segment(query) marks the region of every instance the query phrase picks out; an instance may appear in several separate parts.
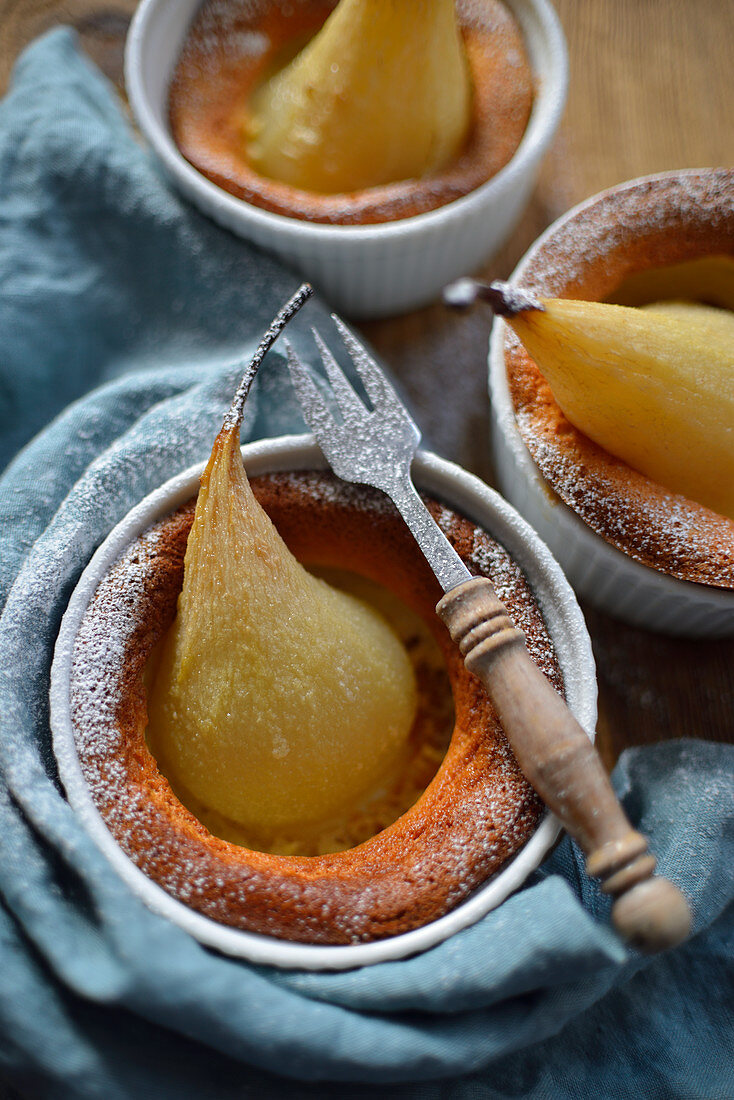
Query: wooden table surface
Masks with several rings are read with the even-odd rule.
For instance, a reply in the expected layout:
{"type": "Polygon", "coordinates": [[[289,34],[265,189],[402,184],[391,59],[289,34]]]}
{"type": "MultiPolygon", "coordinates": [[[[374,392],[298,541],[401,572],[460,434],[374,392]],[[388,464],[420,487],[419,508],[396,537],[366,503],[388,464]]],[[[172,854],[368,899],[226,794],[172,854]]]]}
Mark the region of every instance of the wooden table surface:
{"type": "MultiPolygon", "coordinates": [[[[734,96],[734,3],[717,0],[554,0],[569,42],[571,85],[564,122],[545,163],[531,205],[508,246],[482,269],[484,277],[506,277],[540,231],[570,206],[605,187],[636,176],[670,169],[734,164],[734,126],[730,115],[734,96]]],[[[585,607],[597,661],[600,696],[599,746],[610,767],[623,747],[677,737],[695,737],[734,742],[734,642],[692,642],[670,639],[628,627],[585,607]]],[[[486,379],[487,318],[483,311],[458,316],[437,305],[399,318],[363,325],[362,329],[400,380],[432,447],[492,483],[486,379]]],[[[75,26],[88,53],[121,89],[123,43],[135,0],[0,0],[0,90],[6,85],[14,59],[28,40],[61,21],[75,26]]]]}

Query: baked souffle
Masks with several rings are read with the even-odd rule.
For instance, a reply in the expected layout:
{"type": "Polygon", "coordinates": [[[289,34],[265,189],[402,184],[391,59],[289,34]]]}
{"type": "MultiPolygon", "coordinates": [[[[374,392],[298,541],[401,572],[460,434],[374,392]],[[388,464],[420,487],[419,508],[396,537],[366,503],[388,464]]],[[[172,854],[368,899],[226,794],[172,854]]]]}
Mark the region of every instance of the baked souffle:
{"type": "MultiPolygon", "coordinates": [[[[403,748],[350,809],[299,832],[293,825],[258,832],[194,800],[175,774],[171,783],[148,745],[149,702],[184,581],[184,559],[194,518],[195,500],[157,523],[128,547],[100,584],[77,635],[71,681],[71,711],[81,768],[99,811],[120,846],[145,873],[181,902],[225,925],[301,942],[340,945],[375,940],[425,925],[456,906],[518,851],[535,830],[543,808],[517,766],[484,690],[470,674],[433,609],[442,592],[394,507],[377,491],[345,484],[329,473],[309,471],[268,474],[252,479],[253,493],[296,558],[316,571],[339,569],[362,578],[359,584],[383,593],[378,602],[386,608],[409,661],[416,687],[415,713],[403,748]]],[[[524,630],[531,654],[560,692],[563,678],[543,618],[521,570],[487,533],[444,504],[429,500],[431,511],[473,573],[490,577],[517,624],[524,630]]]]}
{"type": "Polygon", "coordinates": [[[172,135],[184,157],[212,182],[252,204],[275,213],[307,221],[340,224],[372,224],[395,221],[433,210],[469,193],[491,178],[511,159],[525,132],[533,102],[533,77],[517,21],[500,1],[407,0],[400,6],[386,0],[285,3],[281,0],[208,0],[193,21],[170,85],[169,112],[172,135]]]}
{"type": "MultiPolygon", "coordinates": [[[[509,328],[505,337],[504,358],[517,427],[551,494],[556,494],[601,538],[639,563],[672,577],[722,589],[734,589],[734,522],[731,505],[732,443],[727,443],[726,404],[731,394],[731,357],[726,350],[734,306],[734,171],[721,169],[673,173],[636,181],[601,194],[562,219],[538,244],[522,268],[521,285],[539,299],[587,300],[640,308],[640,313],[652,318],[663,338],[698,339],[700,350],[679,375],[680,393],[663,392],[657,419],[638,431],[640,461],[623,457],[623,439],[638,408],[620,414],[616,440],[612,425],[604,447],[580,429],[577,418],[544,375],[539,351],[534,358],[509,328]],[[653,439],[665,462],[642,472],[653,439]],[[721,401],[709,392],[723,370],[721,401]],[[671,396],[679,406],[668,418],[671,396]],[[707,428],[705,408],[711,409],[707,428]],[[677,465],[679,475],[667,472],[677,465]]],[[[642,395],[658,385],[665,390],[663,374],[656,378],[642,363],[648,348],[636,366],[636,350],[627,351],[624,366],[642,395]]],[[[601,400],[597,390],[587,401],[601,400]]]]}

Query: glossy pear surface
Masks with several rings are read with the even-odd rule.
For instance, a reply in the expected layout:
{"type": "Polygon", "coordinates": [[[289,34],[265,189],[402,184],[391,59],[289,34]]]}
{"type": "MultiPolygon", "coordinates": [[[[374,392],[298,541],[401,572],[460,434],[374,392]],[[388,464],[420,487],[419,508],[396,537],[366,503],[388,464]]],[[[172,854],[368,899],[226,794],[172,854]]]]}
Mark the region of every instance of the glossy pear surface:
{"type": "Polygon", "coordinates": [[[470,79],[452,0],[342,0],[322,28],[292,63],[268,81],[253,97],[248,124],[248,161],[260,174],[305,190],[329,194],[344,193],[440,171],[459,154],[469,129],[471,101],[470,79]]]}
{"type": "Polygon", "coordinates": [[[555,399],[571,423],[605,449],[660,484],[729,517],[734,517],[734,313],[693,303],[662,303],[641,309],[603,303],[551,299],[543,301],[544,310],[525,310],[508,320],[551,387],[555,399]]]}
{"type": "Polygon", "coordinates": [[[265,842],[277,830],[316,822],[344,812],[395,765],[405,745],[415,711],[415,684],[406,651],[377,611],[309,574],[290,553],[252,492],[243,467],[236,429],[224,429],[218,438],[202,482],[185,560],[185,577],[177,617],[166,638],[150,697],[148,737],[151,750],[174,786],[223,817],[241,825],[265,842]]]}

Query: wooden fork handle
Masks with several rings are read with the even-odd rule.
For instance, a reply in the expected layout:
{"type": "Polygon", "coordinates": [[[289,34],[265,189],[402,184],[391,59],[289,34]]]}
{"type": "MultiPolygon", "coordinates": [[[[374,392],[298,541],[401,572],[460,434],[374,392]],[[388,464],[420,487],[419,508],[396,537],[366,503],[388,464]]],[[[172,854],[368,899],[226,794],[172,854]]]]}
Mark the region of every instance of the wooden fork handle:
{"type": "Polygon", "coordinates": [[[679,943],[690,933],[691,913],[684,895],[667,879],[653,875],[656,860],[648,851],[647,839],[632,828],[617,798],[599,756],[588,736],[527,652],[524,636],[513,624],[487,578],[472,578],[446,593],[435,609],[463,654],[466,667],[481,680],[498,713],[507,739],[523,772],[542,799],[585,852],[587,873],[602,879],[602,889],[615,897],[611,918],[619,934],[646,952],[658,952],[679,943]]]}

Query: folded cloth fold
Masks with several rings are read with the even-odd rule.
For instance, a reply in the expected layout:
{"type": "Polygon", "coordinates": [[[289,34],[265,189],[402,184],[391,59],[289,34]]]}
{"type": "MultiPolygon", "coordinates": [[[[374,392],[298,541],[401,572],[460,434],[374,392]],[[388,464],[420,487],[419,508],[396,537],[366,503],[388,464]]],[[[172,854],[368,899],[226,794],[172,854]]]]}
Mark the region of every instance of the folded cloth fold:
{"type": "MultiPolygon", "coordinates": [[[[355,1097],[446,1098],[728,1097],[734,1095],[732,968],[734,747],[695,742],[672,743],[624,754],[614,781],[634,823],[651,836],[663,871],[681,885],[695,906],[695,936],[678,950],[648,961],[626,950],[608,928],[608,902],[585,876],[580,852],[566,839],[524,888],[484,920],[421,956],[342,974],[281,973],[219,956],[148,911],[130,893],[80,827],[57,782],[48,726],[48,675],[55,636],[69,593],[94,548],[135,502],[172,474],[207,455],[249,346],[297,283],[296,277],[207,222],[172,194],[127,126],[111,88],[81,56],[68,32],[55,31],[33,45],[19,62],[10,91],[0,107],[0,411],[4,461],[55,415],[56,419],[12,460],[0,483],[0,866],[0,1076],[25,1096],[62,1097],[355,1097]]],[[[249,400],[243,434],[251,439],[301,428],[281,356],[271,352],[249,400]]],[[[304,357],[310,354],[302,320],[291,333],[304,357]]],[[[310,304],[310,319],[324,320],[323,306],[310,304]]]]}

